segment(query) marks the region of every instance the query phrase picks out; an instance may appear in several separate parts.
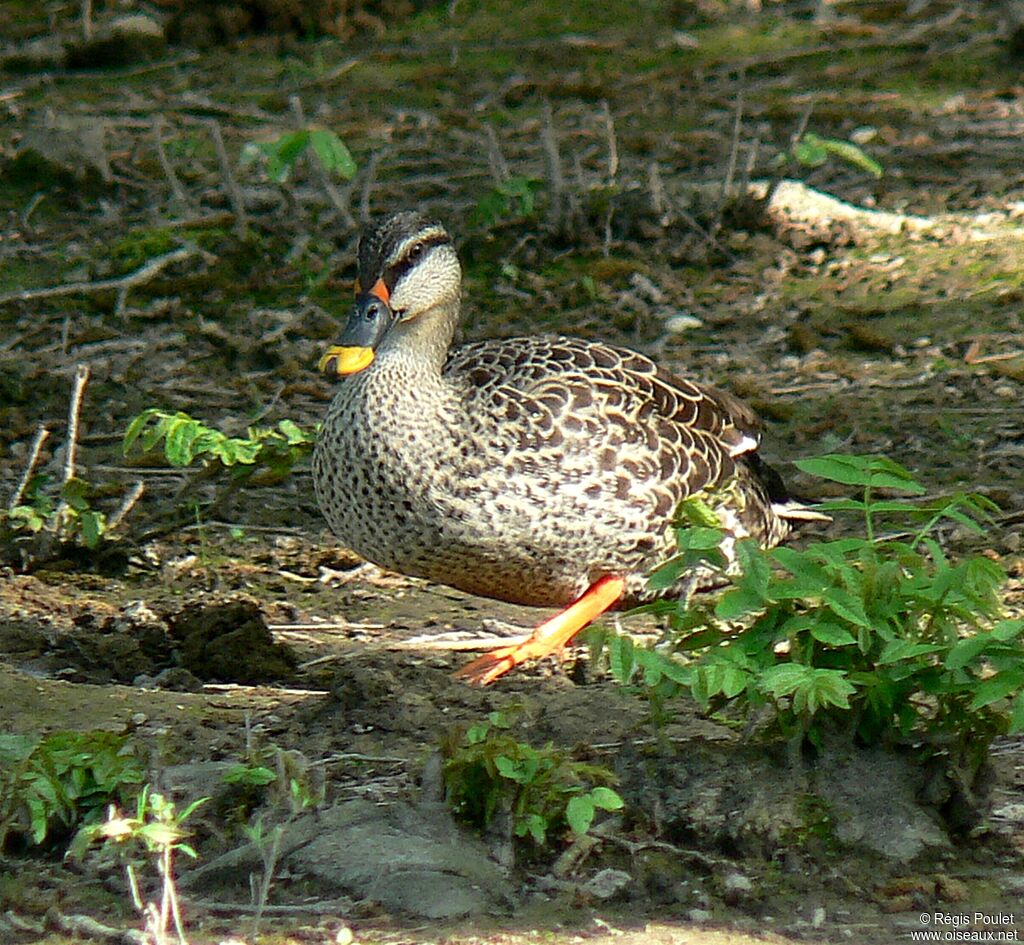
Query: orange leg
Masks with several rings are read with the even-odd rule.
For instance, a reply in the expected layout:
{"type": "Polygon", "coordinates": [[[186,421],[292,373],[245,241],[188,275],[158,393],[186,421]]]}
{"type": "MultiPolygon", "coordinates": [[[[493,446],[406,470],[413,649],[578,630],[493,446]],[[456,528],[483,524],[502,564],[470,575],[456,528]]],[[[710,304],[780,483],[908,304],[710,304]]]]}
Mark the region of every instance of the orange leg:
{"type": "Polygon", "coordinates": [[[539,658],[551,653],[567,643],[574,635],[607,610],[621,597],[626,583],[621,577],[610,575],[598,580],[576,601],[563,611],[536,627],[529,639],[519,644],[498,647],[460,668],[454,675],[473,685],[485,686],[527,659],[539,658]]]}

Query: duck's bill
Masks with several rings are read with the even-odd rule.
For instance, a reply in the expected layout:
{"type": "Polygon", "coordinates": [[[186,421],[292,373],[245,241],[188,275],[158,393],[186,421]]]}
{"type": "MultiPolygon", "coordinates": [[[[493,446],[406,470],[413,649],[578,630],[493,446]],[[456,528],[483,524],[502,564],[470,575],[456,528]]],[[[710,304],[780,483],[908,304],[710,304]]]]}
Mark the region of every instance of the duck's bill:
{"type": "Polygon", "coordinates": [[[330,347],[320,360],[318,366],[320,371],[330,376],[343,376],[358,373],[371,365],[375,358],[375,350],[396,320],[396,316],[385,297],[386,291],[380,283],[381,290],[376,286],[370,291],[358,295],[346,326],[338,345],[330,347]]]}
{"type": "Polygon", "coordinates": [[[318,364],[319,371],[329,376],[343,376],[357,373],[368,367],[373,361],[375,357],[373,349],[369,347],[353,346],[331,346],[321,358],[318,364]]]}

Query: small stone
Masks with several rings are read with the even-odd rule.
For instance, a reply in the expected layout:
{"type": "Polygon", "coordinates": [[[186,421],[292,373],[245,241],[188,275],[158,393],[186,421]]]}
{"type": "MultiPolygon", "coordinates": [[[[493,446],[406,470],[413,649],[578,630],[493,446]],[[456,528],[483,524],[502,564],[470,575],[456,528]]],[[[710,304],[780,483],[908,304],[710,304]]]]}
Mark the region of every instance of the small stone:
{"type": "Polygon", "coordinates": [[[733,872],[726,875],[723,880],[724,899],[728,904],[733,905],[750,895],[753,891],[753,883],[746,875],[737,872],[733,872]]]}
{"type": "Polygon", "coordinates": [[[688,314],[679,313],[670,317],[665,322],[665,330],[671,334],[680,334],[693,329],[703,327],[703,321],[695,316],[688,314]]]}
{"type": "Polygon", "coordinates": [[[849,136],[850,140],[856,145],[861,146],[868,144],[878,136],[878,129],[871,126],[862,126],[853,130],[849,136]]]}
{"type": "Polygon", "coordinates": [[[689,910],[686,914],[689,921],[696,923],[706,923],[712,919],[712,914],[710,911],[703,909],[695,908],[689,910]]]}
{"type": "Polygon", "coordinates": [[[584,895],[601,900],[607,900],[617,895],[632,882],[632,876],[624,871],[608,868],[597,873],[581,887],[581,891],[584,895]]]}
{"type": "Polygon", "coordinates": [[[335,945],[353,945],[355,938],[354,934],[348,926],[342,926],[335,935],[335,945]]]}
{"type": "Polygon", "coordinates": [[[726,889],[731,891],[748,892],[752,891],[753,887],[752,881],[746,875],[736,872],[727,875],[724,880],[724,885],[726,889]]]}
{"type": "Polygon", "coordinates": [[[826,910],[822,907],[818,907],[813,910],[811,918],[811,925],[815,928],[821,928],[824,924],[826,917],[826,910]]]}

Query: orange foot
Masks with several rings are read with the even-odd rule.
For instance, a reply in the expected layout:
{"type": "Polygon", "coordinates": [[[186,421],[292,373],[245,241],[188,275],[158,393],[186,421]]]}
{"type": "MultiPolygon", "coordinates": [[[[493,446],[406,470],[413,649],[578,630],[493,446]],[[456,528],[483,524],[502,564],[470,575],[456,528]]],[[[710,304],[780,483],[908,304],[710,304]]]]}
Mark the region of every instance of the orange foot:
{"type": "Polygon", "coordinates": [[[621,577],[610,575],[598,580],[576,601],[563,611],[537,626],[529,638],[522,643],[499,647],[470,662],[456,671],[454,675],[472,685],[485,686],[526,660],[545,656],[563,646],[582,629],[612,606],[622,595],[626,583],[621,577]]]}

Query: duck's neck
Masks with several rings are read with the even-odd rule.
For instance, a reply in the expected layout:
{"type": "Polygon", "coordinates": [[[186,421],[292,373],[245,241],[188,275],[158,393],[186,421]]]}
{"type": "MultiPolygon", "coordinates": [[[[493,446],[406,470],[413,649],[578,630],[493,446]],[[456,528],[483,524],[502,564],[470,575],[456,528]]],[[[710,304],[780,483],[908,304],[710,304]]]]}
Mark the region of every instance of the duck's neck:
{"type": "Polygon", "coordinates": [[[401,362],[407,371],[412,371],[422,378],[430,377],[440,379],[450,346],[453,340],[459,316],[459,303],[457,299],[447,304],[440,305],[409,320],[401,322],[392,328],[378,352],[378,357],[385,362],[401,362]]]}

